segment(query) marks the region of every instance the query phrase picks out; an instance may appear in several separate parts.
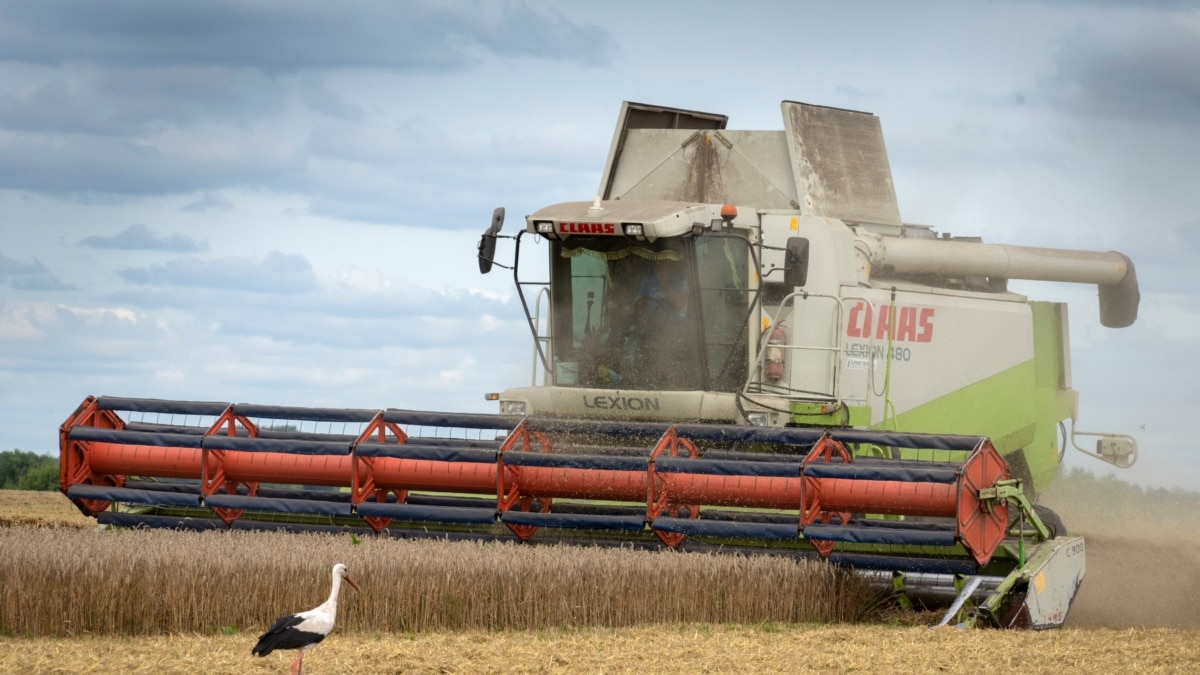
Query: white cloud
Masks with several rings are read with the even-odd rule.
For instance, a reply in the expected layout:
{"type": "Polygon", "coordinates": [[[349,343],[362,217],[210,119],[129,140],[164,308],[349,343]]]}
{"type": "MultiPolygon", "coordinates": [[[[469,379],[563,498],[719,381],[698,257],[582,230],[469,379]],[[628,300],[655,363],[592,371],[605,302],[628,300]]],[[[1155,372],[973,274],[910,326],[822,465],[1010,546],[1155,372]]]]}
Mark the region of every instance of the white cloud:
{"type": "Polygon", "coordinates": [[[92,308],[59,306],[59,308],[67,311],[76,316],[92,319],[103,320],[109,317],[135,324],[138,322],[138,317],[135,311],[131,309],[122,307],[116,308],[104,308],[106,307],[92,308]]]}
{"type": "Polygon", "coordinates": [[[503,303],[507,303],[513,294],[506,292],[499,292],[487,289],[470,288],[466,291],[472,296],[479,297],[489,301],[503,303]]]}
{"type": "Polygon", "coordinates": [[[7,341],[30,340],[42,337],[47,334],[42,326],[50,320],[55,312],[53,306],[48,304],[7,304],[3,305],[3,313],[0,313],[0,339],[7,341]]]}

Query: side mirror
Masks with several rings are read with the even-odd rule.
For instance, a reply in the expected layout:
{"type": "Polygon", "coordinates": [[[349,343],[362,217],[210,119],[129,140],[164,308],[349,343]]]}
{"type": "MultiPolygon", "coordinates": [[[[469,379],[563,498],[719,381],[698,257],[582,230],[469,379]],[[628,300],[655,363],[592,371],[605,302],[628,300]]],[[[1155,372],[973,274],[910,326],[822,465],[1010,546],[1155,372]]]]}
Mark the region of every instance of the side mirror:
{"type": "Polygon", "coordinates": [[[784,285],[789,288],[802,287],[806,285],[809,262],[809,239],[800,237],[788,237],[786,248],[784,266],[784,285]]]}
{"type": "Polygon", "coordinates": [[[498,207],[494,210],[490,227],[484,232],[478,244],[478,261],[481,274],[487,274],[492,269],[496,246],[496,237],[503,225],[506,210],[502,207],[498,207]]]}

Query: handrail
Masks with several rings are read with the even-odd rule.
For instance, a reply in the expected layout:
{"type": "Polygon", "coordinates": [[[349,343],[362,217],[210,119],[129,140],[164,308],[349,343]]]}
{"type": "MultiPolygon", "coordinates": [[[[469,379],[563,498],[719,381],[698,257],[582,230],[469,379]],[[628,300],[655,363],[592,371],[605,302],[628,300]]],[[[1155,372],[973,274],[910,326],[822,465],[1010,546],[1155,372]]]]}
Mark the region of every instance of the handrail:
{"type": "MultiPolygon", "coordinates": [[[[825,383],[831,389],[827,392],[806,391],[792,386],[784,388],[785,392],[804,393],[813,394],[831,399],[838,403],[842,402],[838,392],[839,378],[838,358],[844,350],[841,339],[841,320],[844,313],[844,303],[840,297],[827,294],[817,294],[801,290],[790,293],[781,300],[774,315],[767,314],[769,326],[776,326],[790,304],[790,310],[793,317],[797,312],[796,299],[822,298],[834,301],[837,307],[831,327],[831,346],[803,345],[791,344],[779,345],[782,349],[792,351],[829,351],[831,359],[829,380],[825,383]]],[[[770,337],[770,331],[764,331],[760,339],[755,361],[748,374],[747,380],[742,392],[749,395],[752,386],[757,385],[758,390],[753,393],[763,394],[766,386],[760,375],[764,362],[770,337]]]]}
{"type": "Polygon", "coordinates": [[[875,308],[875,303],[863,296],[841,296],[815,293],[799,290],[784,297],[778,304],[774,314],[766,314],[770,326],[777,325],[780,317],[790,313],[795,317],[798,311],[797,299],[804,300],[819,298],[831,300],[837,305],[832,325],[829,345],[793,344],[778,345],[786,351],[828,352],[831,358],[829,378],[825,384],[829,386],[829,391],[811,391],[792,386],[771,385],[763,381],[761,374],[771,331],[764,331],[760,339],[756,357],[743,388],[743,394],[770,395],[769,387],[777,386],[779,390],[775,395],[803,394],[825,398],[839,405],[848,402],[865,403],[874,387],[875,372],[875,339],[873,335],[866,338],[868,345],[867,389],[861,397],[843,398],[840,391],[842,377],[841,358],[846,352],[842,327],[848,301],[863,301],[875,308]]]}
{"type": "Polygon", "coordinates": [[[542,299],[545,295],[548,310],[551,302],[549,286],[543,286],[537,292],[533,305],[534,311],[533,315],[534,337],[535,341],[531,372],[531,386],[538,386],[537,378],[539,354],[545,354],[546,358],[543,362],[543,383],[548,383],[551,378],[551,372],[549,364],[553,362],[552,348],[553,350],[551,323],[547,321],[547,334],[543,336],[540,332],[542,299]],[[538,347],[542,344],[546,345],[544,351],[538,347]]]}

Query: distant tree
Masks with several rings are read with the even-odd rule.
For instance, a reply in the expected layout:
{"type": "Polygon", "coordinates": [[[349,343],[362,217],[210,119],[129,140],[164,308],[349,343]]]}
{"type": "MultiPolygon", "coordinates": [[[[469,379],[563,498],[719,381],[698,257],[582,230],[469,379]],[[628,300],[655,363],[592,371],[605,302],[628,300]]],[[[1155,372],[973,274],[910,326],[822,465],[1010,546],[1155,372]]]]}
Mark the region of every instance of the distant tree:
{"type": "Polygon", "coordinates": [[[54,490],[57,486],[58,468],[58,458],[15,449],[8,451],[0,452],[0,489],[54,490]]]}
{"type": "Polygon", "coordinates": [[[35,453],[24,451],[20,449],[15,449],[10,451],[0,452],[0,488],[15,487],[16,483],[24,472],[39,462],[44,457],[35,453]]]}
{"type": "Polygon", "coordinates": [[[30,468],[19,478],[15,489],[22,490],[53,491],[59,489],[59,462],[53,458],[47,458],[51,461],[41,463],[30,468]]]}

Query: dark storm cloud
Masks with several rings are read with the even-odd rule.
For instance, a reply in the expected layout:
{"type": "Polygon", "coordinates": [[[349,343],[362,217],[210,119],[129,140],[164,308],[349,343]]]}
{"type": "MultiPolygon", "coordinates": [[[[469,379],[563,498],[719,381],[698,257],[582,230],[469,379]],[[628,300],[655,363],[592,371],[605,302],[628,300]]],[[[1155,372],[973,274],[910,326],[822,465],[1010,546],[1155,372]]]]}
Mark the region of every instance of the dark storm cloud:
{"type": "Polygon", "coordinates": [[[31,262],[22,262],[0,253],[0,283],[6,283],[15,289],[37,291],[49,291],[76,290],[75,286],[63,282],[53,275],[40,261],[35,259],[31,262]]]}
{"type": "Polygon", "coordinates": [[[612,37],[601,28],[569,20],[557,12],[539,12],[520,3],[406,1],[393,3],[359,1],[331,3],[317,1],[244,3],[231,0],[193,4],[132,0],[103,3],[79,0],[55,3],[9,3],[0,8],[0,60],[45,64],[90,63],[137,69],[147,64],[247,66],[271,71],[340,68],[443,71],[468,67],[480,61],[482,52],[599,64],[607,61],[615,46],[612,37]]]}
{"type": "Polygon", "coordinates": [[[327,119],[360,123],[367,112],[325,82],[341,75],[330,70],[371,69],[394,72],[463,70],[498,55],[589,63],[604,62],[614,47],[613,37],[601,29],[564,18],[554,10],[535,10],[518,3],[463,2],[343,3],[302,2],[161,4],[140,0],[123,0],[102,7],[89,2],[0,4],[0,168],[0,187],[61,195],[147,195],[213,190],[235,185],[292,192],[335,193],[324,178],[306,175],[309,149],[303,146],[305,110],[327,119]]]}
{"type": "Polygon", "coordinates": [[[210,193],[206,193],[199,198],[183,206],[180,210],[184,212],[197,213],[207,213],[229,211],[232,209],[232,204],[229,200],[210,193]]]}
{"type": "Polygon", "coordinates": [[[105,193],[121,195],[159,194],[220,188],[235,185],[261,186],[285,181],[302,169],[304,160],[298,149],[285,138],[239,136],[236,142],[217,133],[210,135],[178,136],[148,142],[140,139],[95,136],[27,134],[6,139],[0,138],[0,187],[52,193],[105,193]]]}
{"type": "MultiPolygon", "coordinates": [[[[171,128],[254,119],[283,113],[285,100],[297,86],[290,79],[276,77],[254,70],[205,65],[182,65],[166,66],[150,61],[137,69],[104,68],[92,65],[52,67],[0,63],[0,75],[7,84],[0,96],[0,125],[12,131],[42,133],[69,133],[114,136],[159,132],[171,128]]],[[[335,104],[324,100],[323,104],[327,109],[335,104]]],[[[306,85],[306,89],[320,90],[314,85],[306,85]]]]}
{"type": "Polygon", "coordinates": [[[82,246],[103,249],[169,251],[182,253],[203,251],[209,247],[207,241],[198,241],[184,234],[163,235],[156,233],[143,224],[134,224],[117,234],[109,236],[92,235],[78,242],[82,246]]]}
{"type": "Polygon", "coordinates": [[[1200,47],[1200,28],[1167,15],[1154,15],[1143,17],[1131,17],[1119,31],[1103,33],[1081,31],[1065,40],[1055,58],[1057,72],[1041,84],[1047,98],[1056,106],[1086,118],[1119,120],[1194,127],[1200,123],[1200,47]]]}
{"type": "Polygon", "coordinates": [[[187,258],[173,260],[163,265],[155,265],[143,268],[128,268],[117,273],[129,283],[151,286],[195,287],[284,294],[307,292],[316,287],[316,281],[310,263],[302,256],[271,251],[261,261],[242,258],[222,258],[209,261],[187,258]]]}

